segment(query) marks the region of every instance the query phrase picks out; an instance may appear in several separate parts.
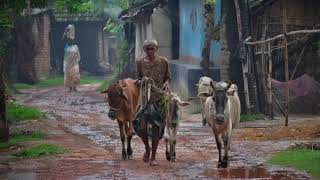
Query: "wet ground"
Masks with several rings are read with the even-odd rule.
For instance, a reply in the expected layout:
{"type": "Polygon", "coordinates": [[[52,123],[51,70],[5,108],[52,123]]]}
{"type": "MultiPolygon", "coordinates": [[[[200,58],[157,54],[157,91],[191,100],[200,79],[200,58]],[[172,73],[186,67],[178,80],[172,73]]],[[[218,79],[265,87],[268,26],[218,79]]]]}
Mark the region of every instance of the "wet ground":
{"type": "MultiPolygon", "coordinates": [[[[250,131],[258,137],[266,133],[259,130],[283,123],[279,121],[260,121],[253,123],[242,123],[239,128],[234,130],[231,148],[231,159],[229,169],[217,169],[217,150],[211,130],[207,127],[202,126],[199,114],[191,115],[184,111],[178,135],[177,148],[177,162],[171,163],[166,160],[164,143],[162,140],[159,146],[157,158],[160,163],[160,167],[150,167],[148,163],[143,163],[142,158],[144,147],[140,139],[135,135],[132,144],[133,152],[133,160],[127,161],[121,161],[121,146],[117,123],[107,117],[108,106],[104,101],[104,96],[95,91],[96,85],[88,85],[79,87],[79,92],[70,93],[62,87],[58,87],[39,90],[25,90],[15,96],[19,102],[37,107],[48,114],[48,120],[27,122],[21,126],[36,129],[41,129],[50,134],[47,142],[59,144],[69,151],[62,155],[33,159],[21,159],[8,156],[0,159],[0,179],[79,179],[83,180],[92,179],[232,179],[236,178],[241,179],[312,179],[307,173],[298,171],[288,168],[268,165],[266,161],[272,154],[286,148],[299,141],[299,139],[281,138],[274,140],[269,138],[262,141],[253,138],[245,139],[250,131]]],[[[320,122],[316,117],[305,117],[307,121],[320,122]]],[[[299,117],[294,121],[300,121],[299,117]]]]}

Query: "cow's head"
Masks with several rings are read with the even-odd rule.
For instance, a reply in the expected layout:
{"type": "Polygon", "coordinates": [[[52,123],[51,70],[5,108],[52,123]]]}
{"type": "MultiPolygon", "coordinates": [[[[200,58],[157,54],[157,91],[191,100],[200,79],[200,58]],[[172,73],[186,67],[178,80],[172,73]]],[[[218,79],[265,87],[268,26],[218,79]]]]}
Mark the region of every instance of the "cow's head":
{"type": "Polygon", "coordinates": [[[128,97],[125,91],[125,90],[127,87],[123,85],[121,81],[118,81],[114,84],[113,84],[106,89],[107,90],[100,92],[102,93],[106,93],[107,95],[107,100],[110,108],[109,110],[108,117],[112,119],[115,119],[118,112],[121,108],[125,101],[128,101],[128,97]]]}
{"type": "Polygon", "coordinates": [[[204,76],[200,78],[198,84],[195,85],[198,86],[198,97],[202,97],[205,98],[213,95],[213,90],[211,86],[209,85],[215,83],[212,79],[206,76],[204,76]]]}
{"type": "Polygon", "coordinates": [[[230,87],[232,83],[229,81],[221,81],[210,85],[212,86],[215,93],[214,99],[215,99],[216,118],[218,124],[223,124],[224,122],[225,115],[224,114],[225,109],[228,99],[228,90],[230,87]]]}
{"type": "Polygon", "coordinates": [[[168,106],[169,114],[171,118],[170,121],[171,121],[171,125],[174,127],[176,126],[178,122],[177,121],[179,117],[178,110],[179,112],[179,107],[182,106],[182,107],[190,105],[190,103],[185,101],[182,101],[178,95],[172,92],[171,92],[169,96],[170,98],[168,106]]]}

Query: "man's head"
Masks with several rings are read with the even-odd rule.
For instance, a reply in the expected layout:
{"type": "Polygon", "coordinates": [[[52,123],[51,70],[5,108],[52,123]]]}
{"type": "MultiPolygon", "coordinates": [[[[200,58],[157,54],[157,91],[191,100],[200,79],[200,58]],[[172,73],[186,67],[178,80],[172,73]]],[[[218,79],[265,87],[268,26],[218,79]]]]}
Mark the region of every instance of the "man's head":
{"type": "Polygon", "coordinates": [[[143,45],[143,48],[148,57],[154,57],[156,52],[158,49],[158,44],[156,40],[146,40],[143,45]]]}

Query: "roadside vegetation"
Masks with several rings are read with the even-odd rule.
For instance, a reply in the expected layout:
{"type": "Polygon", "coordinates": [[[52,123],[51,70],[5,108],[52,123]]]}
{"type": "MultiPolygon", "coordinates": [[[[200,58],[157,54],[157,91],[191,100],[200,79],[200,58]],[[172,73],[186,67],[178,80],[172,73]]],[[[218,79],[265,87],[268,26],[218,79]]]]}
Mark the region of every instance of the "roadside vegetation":
{"type": "Polygon", "coordinates": [[[47,135],[40,131],[29,132],[25,132],[20,130],[12,135],[10,137],[9,141],[5,143],[0,143],[0,149],[4,149],[12,147],[17,146],[17,144],[21,142],[32,141],[40,140],[45,138],[46,136],[47,135]]]}
{"type": "Polygon", "coordinates": [[[268,162],[272,164],[296,168],[296,169],[309,172],[311,175],[317,178],[320,178],[320,150],[305,149],[305,148],[301,149],[293,148],[295,149],[290,149],[279,153],[274,155],[268,162]]]}
{"type": "Polygon", "coordinates": [[[55,155],[63,153],[66,151],[65,149],[59,146],[52,144],[42,144],[38,145],[35,145],[31,147],[21,150],[12,154],[15,156],[20,157],[37,157],[51,155],[55,155]]]}
{"type": "Polygon", "coordinates": [[[6,103],[6,114],[9,121],[9,122],[14,123],[12,122],[17,122],[25,120],[38,119],[45,117],[45,114],[35,108],[23,105],[15,104],[17,103],[9,102],[11,103],[6,103]]]}
{"type": "MultiPolygon", "coordinates": [[[[64,84],[64,79],[63,75],[55,75],[57,76],[52,76],[47,79],[48,80],[43,80],[38,83],[33,85],[22,83],[15,83],[13,88],[18,90],[21,89],[40,88],[46,88],[56,86],[63,86],[64,84]]],[[[80,83],[81,84],[98,84],[103,82],[103,80],[101,77],[91,76],[81,76],[80,83]]]]}
{"type": "Polygon", "coordinates": [[[261,114],[260,114],[244,115],[246,114],[240,116],[240,122],[245,122],[259,120],[263,119],[263,115],[261,114]]]}

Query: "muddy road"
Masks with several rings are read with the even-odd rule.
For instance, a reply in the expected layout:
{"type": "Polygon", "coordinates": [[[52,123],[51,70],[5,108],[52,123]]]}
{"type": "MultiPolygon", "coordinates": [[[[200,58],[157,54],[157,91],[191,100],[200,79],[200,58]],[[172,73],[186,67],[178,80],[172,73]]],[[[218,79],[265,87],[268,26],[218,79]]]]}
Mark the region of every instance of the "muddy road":
{"type": "MultiPolygon", "coordinates": [[[[68,149],[67,153],[61,155],[34,159],[19,159],[15,158],[8,160],[2,164],[2,171],[0,165],[0,172],[5,172],[1,175],[0,179],[127,179],[227,179],[231,178],[250,179],[311,179],[307,173],[283,167],[267,165],[266,161],[271,155],[292,145],[293,141],[289,140],[272,140],[260,141],[248,140],[237,138],[251,126],[262,128],[271,125],[265,121],[258,122],[254,124],[246,123],[241,124],[240,128],[235,129],[231,146],[231,159],[229,168],[222,170],[216,168],[218,156],[214,138],[210,129],[201,125],[200,114],[189,115],[187,108],[184,111],[178,135],[177,146],[177,162],[171,163],[166,160],[164,140],[160,142],[157,156],[160,166],[151,168],[148,163],[143,163],[142,158],[144,151],[143,142],[135,135],[132,142],[133,154],[133,160],[121,161],[121,143],[117,123],[107,118],[108,106],[104,101],[104,96],[95,91],[96,85],[84,85],[79,88],[79,92],[69,93],[64,87],[59,87],[37,90],[24,90],[15,97],[20,103],[27,104],[39,108],[48,114],[48,119],[41,122],[33,122],[27,126],[33,127],[37,126],[51,135],[47,141],[59,144],[68,149]]],[[[271,124],[282,123],[274,120],[271,124]]]]}

